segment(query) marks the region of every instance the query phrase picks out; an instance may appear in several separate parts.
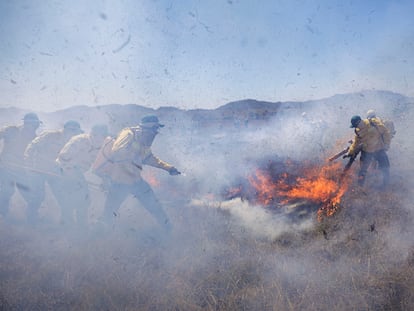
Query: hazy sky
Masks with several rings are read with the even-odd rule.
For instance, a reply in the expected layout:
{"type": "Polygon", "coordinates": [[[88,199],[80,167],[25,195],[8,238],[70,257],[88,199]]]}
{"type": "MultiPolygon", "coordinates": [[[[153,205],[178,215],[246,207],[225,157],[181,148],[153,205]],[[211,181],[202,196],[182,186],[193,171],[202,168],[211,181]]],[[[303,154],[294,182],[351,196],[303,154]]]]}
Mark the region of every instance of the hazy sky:
{"type": "Polygon", "coordinates": [[[386,89],[414,97],[414,1],[410,0],[353,0],[298,1],[292,0],[112,0],[74,0],[70,1],[0,0],[0,107],[10,106],[47,111],[52,111],[75,105],[103,105],[113,103],[134,103],[150,107],[173,106],[186,109],[201,108],[215,108],[228,102],[248,98],[272,101],[306,100],[366,89],[386,89]]]}

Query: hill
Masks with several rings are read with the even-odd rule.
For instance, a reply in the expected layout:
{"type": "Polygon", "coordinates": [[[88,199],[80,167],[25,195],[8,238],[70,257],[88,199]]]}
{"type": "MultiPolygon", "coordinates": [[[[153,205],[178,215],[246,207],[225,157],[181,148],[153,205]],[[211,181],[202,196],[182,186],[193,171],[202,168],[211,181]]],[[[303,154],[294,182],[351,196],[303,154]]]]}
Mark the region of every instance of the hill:
{"type": "MultiPolygon", "coordinates": [[[[79,106],[50,113],[38,113],[45,122],[44,129],[59,127],[66,119],[78,119],[86,130],[97,121],[109,124],[113,133],[124,126],[137,124],[142,116],[149,113],[157,114],[165,125],[153,145],[154,154],[177,167],[184,174],[174,177],[150,167],[144,167],[143,176],[151,185],[173,223],[171,235],[163,235],[152,218],[134,197],[129,198],[114,216],[114,226],[104,228],[96,227],[106,193],[95,180],[89,179],[92,203],[88,212],[89,231],[67,230],[59,223],[60,209],[49,191],[40,212],[43,223],[31,228],[25,222],[26,205],[17,192],[13,198],[8,219],[0,218],[0,309],[9,310],[324,310],[410,310],[414,308],[413,196],[411,190],[414,185],[412,157],[414,146],[411,134],[414,129],[414,100],[391,92],[369,91],[335,96],[317,101],[281,103],[272,103],[248,99],[226,104],[214,110],[183,110],[172,107],[163,107],[156,110],[137,105],[79,106]],[[308,172],[323,174],[327,164],[327,158],[345,147],[354,134],[349,126],[351,115],[358,114],[363,116],[368,109],[375,109],[380,116],[394,120],[397,132],[388,153],[391,163],[391,182],[387,189],[378,188],[381,176],[374,166],[370,169],[365,189],[356,187],[358,162],[354,163],[349,175],[349,183],[334,214],[319,219],[316,212],[320,203],[302,199],[284,201],[271,192],[267,204],[259,200],[260,191],[252,186],[269,186],[260,171],[282,178],[272,182],[273,189],[282,187],[285,180],[292,187],[300,185],[300,180],[308,181],[308,172]]],[[[19,122],[24,111],[3,108],[1,118],[11,123],[19,122]]],[[[333,165],[336,173],[340,172],[346,160],[340,158],[333,165]]],[[[323,190],[313,187],[311,193],[323,190]]]]}

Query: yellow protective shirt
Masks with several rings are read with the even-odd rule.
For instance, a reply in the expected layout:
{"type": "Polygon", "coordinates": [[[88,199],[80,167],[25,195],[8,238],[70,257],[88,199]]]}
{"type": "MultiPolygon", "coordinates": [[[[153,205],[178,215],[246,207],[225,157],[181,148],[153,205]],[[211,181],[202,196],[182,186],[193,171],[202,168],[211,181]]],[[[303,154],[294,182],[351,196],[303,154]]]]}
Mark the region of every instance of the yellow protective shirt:
{"type": "Polygon", "coordinates": [[[26,129],[22,126],[6,126],[0,130],[0,139],[3,143],[3,147],[2,151],[0,155],[0,160],[3,165],[16,165],[19,167],[24,166],[24,152],[27,146],[36,136],[36,131],[31,131],[26,129]]]}
{"type": "Polygon", "coordinates": [[[47,131],[42,133],[31,142],[27,147],[24,154],[26,163],[28,166],[40,172],[56,172],[56,159],[60,151],[68,140],[69,138],[64,134],[63,130],[57,130],[55,131],[47,131]]]}
{"type": "Polygon", "coordinates": [[[75,135],[67,142],[59,153],[56,161],[66,174],[74,174],[83,173],[89,170],[97,155],[100,149],[101,145],[96,146],[91,138],[90,134],[83,134],[75,135]]]}
{"type": "Polygon", "coordinates": [[[355,130],[355,137],[351,146],[348,153],[349,155],[353,155],[360,145],[361,151],[372,153],[383,149],[388,150],[390,145],[391,138],[390,133],[383,123],[378,120],[372,119],[371,120],[365,119],[360,122],[358,126],[355,130]]]}
{"type": "Polygon", "coordinates": [[[141,179],[141,172],[143,165],[148,165],[169,171],[173,166],[153,155],[150,146],[142,143],[142,129],[139,127],[130,127],[122,130],[118,135],[116,139],[107,139],[98,154],[95,162],[92,167],[92,170],[101,177],[108,177],[115,182],[127,184],[131,184],[141,179]]]}

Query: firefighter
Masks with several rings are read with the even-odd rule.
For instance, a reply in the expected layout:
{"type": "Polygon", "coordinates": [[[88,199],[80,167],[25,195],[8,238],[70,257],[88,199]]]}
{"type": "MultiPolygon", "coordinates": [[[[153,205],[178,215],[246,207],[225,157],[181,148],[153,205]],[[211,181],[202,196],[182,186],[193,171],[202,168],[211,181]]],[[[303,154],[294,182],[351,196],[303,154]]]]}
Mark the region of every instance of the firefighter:
{"type": "Polygon", "coordinates": [[[62,222],[69,227],[74,224],[74,211],[76,211],[76,223],[80,229],[86,228],[88,221],[88,210],[90,203],[90,196],[88,184],[84,174],[89,170],[97,155],[101,147],[104,140],[108,135],[108,129],[106,125],[99,124],[92,127],[90,132],[73,136],[64,146],[60,152],[56,160],[62,174],[62,177],[60,185],[63,190],[59,198],[62,214],[61,213],[62,222]]]}
{"type": "Polygon", "coordinates": [[[3,141],[3,149],[0,155],[0,214],[4,217],[6,216],[11,198],[17,188],[24,199],[27,199],[27,192],[29,189],[25,176],[26,176],[24,168],[24,152],[27,146],[36,136],[36,132],[42,122],[35,113],[26,113],[23,118],[23,124],[18,126],[7,126],[1,129],[0,130],[0,141],[3,141]]]}
{"type": "Polygon", "coordinates": [[[367,119],[361,119],[360,116],[356,115],[351,118],[351,125],[350,127],[355,129],[355,137],[352,144],[349,149],[347,156],[351,157],[361,150],[361,163],[358,175],[358,185],[362,187],[364,184],[367,171],[369,166],[373,160],[378,161],[379,168],[383,174],[383,188],[389,183],[389,171],[390,163],[386,151],[390,148],[391,135],[387,128],[380,122],[374,122],[367,119]]]}
{"type": "Polygon", "coordinates": [[[30,224],[36,224],[38,215],[36,214],[45,198],[45,184],[47,182],[54,195],[58,199],[63,190],[59,188],[61,177],[59,169],[56,162],[56,159],[60,151],[70,138],[83,132],[78,122],[73,120],[65,122],[63,129],[43,132],[30,143],[27,147],[24,154],[26,165],[30,174],[30,187],[27,218],[30,224]]]}
{"type": "Polygon", "coordinates": [[[367,119],[371,121],[371,120],[375,122],[382,122],[389,131],[392,139],[395,136],[396,132],[395,127],[393,121],[387,119],[383,119],[377,116],[375,111],[371,109],[367,111],[367,119]]]}
{"type": "Polygon", "coordinates": [[[171,175],[178,175],[181,173],[173,166],[163,161],[154,155],[151,150],[151,146],[156,136],[164,125],[159,123],[158,117],[150,115],[143,117],[138,126],[125,128],[120,131],[116,138],[112,139],[107,139],[101,149],[93,166],[93,171],[104,180],[108,185],[108,189],[106,201],[102,217],[102,222],[107,224],[111,223],[119,208],[128,195],[132,195],[140,201],[146,209],[167,232],[171,231],[172,226],[162,206],[156,197],[149,184],[142,178],[141,173],[143,165],[147,165],[162,169],[166,171],[171,175]]]}

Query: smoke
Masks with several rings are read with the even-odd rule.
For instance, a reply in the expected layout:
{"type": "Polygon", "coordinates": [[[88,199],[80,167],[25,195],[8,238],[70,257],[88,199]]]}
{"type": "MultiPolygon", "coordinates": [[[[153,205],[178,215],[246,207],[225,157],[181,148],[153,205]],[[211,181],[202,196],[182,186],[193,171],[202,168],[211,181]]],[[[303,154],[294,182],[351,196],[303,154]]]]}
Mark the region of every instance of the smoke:
{"type": "MultiPolygon", "coordinates": [[[[199,306],[218,305],[224,300],[233,309],[237,308],[231,297],[239,297],[249,309],[265,309],[266,304],[279,305],[283,309],[303,309],[304,305],[312,304],[315,309],[328,310],[336,306],[340,309],[374,306],[378,303],[392,304],[393,279],[412,257],[413,233],[410,224],[413,214],[411,189],[413,185],[412,165],[409,157],[414,147],[411,139],[413,112],[411,104],[395,103],[397,96],[375,96],[369,93],[342,95],[319,102],[311,102],[285,109],[269,120],[253,120],[247,124],[214,123],[201,126],[185,116],[171,124],[167,120],[153,144],[153,153],[176,167],[183,173],[176,177],[156,168],[144,167],[143,176],[148,180],[174,226],[171,234],[166,236],[153,218],[135,197],[129,197],[114,216],[114,224],[101,231],[80,232],[63,230],[59,222],[61,210],[49,191],[41,211],[44,223],[37,228],[29,228],[24,223],[25,205],[17,193],[13,199],[17,224],[11,224],[2,219],[2,243],[4,250],[0,258],[5,275],[9,285],[0,289],[1,296],[10,304],[23,307],[36,302],[44,307],[48,302],[42,300],[42,290],[54,304],[71,302],[81,309],[101,309],[102,303],[115,309],[126,309],[139,303],[144,307],[156,304],[158,309],[181,308],[190,304],[199,306]],[[397,132],[389,152],[392,179],[390,191],[378,191],[374,186],[382,177],[373,171],[369,173],[367,183],[371,188],[364,193],[349,192],[345,195],[341,210],[326,222],[316,222],[315,212],[309,212],[303,217],[295,217],[295,211],[306,208],[306,202],[283,206],[277,210],[253,204],[241,198],[225,199],[222,191],[238,185],[265,162],[289,158],[296,161],[312,160],[322,161],[347,146],[346,140],[353,138],[353,129],[348,128],[350,117],[355,114],[363,116],[367,109],[375,109],[378,115],[394,120],[397,132]],[[40,291],[23,292],[22,282],[40,291]]],[[[92,204],[89,211],[89,221],[92,226],[101,214],[106,194],[97,177],[88,173],[92,204]]],[[[97,122],[108,122],[105,114],[86,117],[80,122],[85,130],[97,122]]],[[[60,122],[44,114],[42,118],[46,124],[59,126],[60,122]]],[[[75,117],[66,112],[61,120],[75,117]]],[[[115,129],[126,120],[116,120],[115,129]]]]}
{"type": "MultiPolygon", "coordinates": [[[[298,161],[324,161],[329,157],[346,147],[354,135],[353,129],[349,128],[351,116],[357,114],[364,118],[368,109],[374,109],[381,118],[393,120],[397,129],[397,134],[393,141],[389,154],[393,181],[399,178],[409,179],[405,182],[412,183],[412,178],[407,171],[401,176],[401,170],[405,165],[409,165],[409,158],[402,149],[410,150],[412,143],[407,132],[398,130],[406,127],[411,128],[412,110],[404,99],[389,93],[364,92],[355,94],[339,95],[329,99],[297,105],[289,109],[283,109],[274,117],[266,122],[245,124],[225,127],[218,125],[200,129],[194,126],[191,120],[179,120],[183,126],[178,130],[169,127],[169,135],[162,133],[154,144],[154,153],[163,155],[171,163],[173,163],[186,174],[174,179],[161,173],[154,172],[163,182],[171,184],[171,187],[183,190],[186,194],[189,202],[197,202],[196,206],[209,205],[209,200],[232,215],[241,225],[251,229],[256,234],[274,239],[283,232],[290,231],[294,232],[301,229],[288,223],[284,217],[275,219],[271,213],[266,212],[260,207],[250,206],[247,202],[233,201],[225,203],[221,202],[223,190],[238,185],[241,180],[245,180],[266,161],[276,161],[289,158],[298,161]],[[278,228],[270,231],[269,228],[278,228]]],[[[377,176],[373,174],[369,178],[377,176]]]]}
{"type": "Polygon", "coordinates": [[[205,202],[198,200],[192,200],[191,205],[195,207],[200,207],[205,206],[218,209],[222,211],[223,215],[229,214],[232,218],[231,220],[235,234],[239,232],[248,234],[258,239],[262,239],[269,242],[273,241],[287,232],[299,232],[310,229],[314,224],[312,220],[308,219],[299,223],[294,223],[288,216],[283,213],[275,211],[267,210],[262,206],[256,206],[252,205],[247,202],[240,199],[234,199],[222,202],[205,202]]]}

